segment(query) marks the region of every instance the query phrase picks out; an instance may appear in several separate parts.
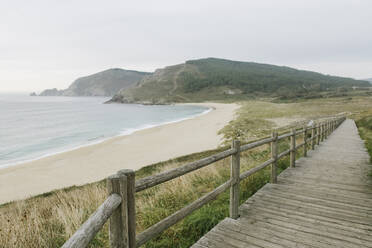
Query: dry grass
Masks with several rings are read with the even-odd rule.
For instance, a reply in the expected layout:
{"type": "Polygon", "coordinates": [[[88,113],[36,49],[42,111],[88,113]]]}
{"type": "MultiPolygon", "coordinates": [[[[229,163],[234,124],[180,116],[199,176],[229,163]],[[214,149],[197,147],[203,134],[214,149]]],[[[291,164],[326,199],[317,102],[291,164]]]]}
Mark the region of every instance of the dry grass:
{"type": "Polygon", "coordinates": [[[353,114],[353,115],[367,111],[372,108],[372,97],[366,97],[357,96],[353,97],[331,98],[320,99],[304,100],[298,102],[288,103],[278,103],[259,101],[248,101],[242,102],[242,106],[238,111],[238,117],[232,121],[224,128],[219,132],[224,135],[226,144],[230,143],[233,138],[238,138],[244,141],[249,141],[270,134],[273,128],[280,129],[286,129],[294,125],[301,125],[311,120],[315,120],[341,113],[353,114]],[[278,122],[275,120],[287,120],[278,122]]]}
{"type": "MultiPolygon", "coordinates": [[[[63,244],[81,225],[89,216],[104,200],[106,196],[105,182],[100,182],[64,190],[59,190],[45,196],[41,196],[4,205],[0,209],[0,247],[57,247],[63,244]]],[[[227,158],[199,170],[137,194],[136,199],[137,223],[137,232],[141,231],[157,222],[228,180],[230,159],[227,158]]],[[[254,151],[246,152],[242,157],[242,171],[252,167],[260,161],[267,159],[268,151],[263,156],[261,152],[267,150],[261,147],[254,151]],[[261,154],[258,158],[257,154],[261,154]]],[[[95,240],[91,243],[91,247],[108,247],[107,225],[97,236],[95,240]]],[[[170,161],[157,168],[156,172],[167,170],[195,159],[191,158],[180,162],[170,161]]],[[[182,222],[166,232],[166,236],[174,243],[178,240],[177,230],[182,226],[182,222]]]]}
{"type": "MultiPolygon", "coordinates": [[[[88,185],[60,190],[37,197],[0,206],[0,247],[8,248],[17,247],[60,247],[104,200],[106,196],[105,182],[98,182],[88,185]]],[[[137,232],[141,231],[188,204],[227,180],[229,176],[230,159],[225,159],[197,171],[142,192],[136,194],[137,222],[137,232]]],[[[260,136],[268,133],[273,124],[264,120],[270,118],[299,118],[310,119],[330,115],[341,112],[351,112],[356,115],[361,115],[372,108],[372,99],[359,97],[354,99],[348,99],[314,100],[296,103],[279,104],[263,102],[248,102],[244,103],[237,120],[230,123],[223,131],[227,139],[237,136],[249,139],[258,132],[260,136]],[[229,132],[234,129],[239,130],[238,135],[229,132]]],[[[209,204],[165,232],[158,238],[148,243],[145,247],[187,247],[228,213],[228,192],[218,198],[216,202],[209,204]]],[[[217,151],[216,150],[183,157],[144,168],[137,172],[135,176],[142,177],[182,165],[187,162],[194,161],[217,151]]],[[[265,170],[250,177],[240,184],[243,190],[241,199],[244,200],[261,187],[269,179],[269,171],[265,170]]],[[[241,156],[242,172],[267,159],[269,155],[268,146],[262,146],[253,151],[245,152],[241,156]]],[[[91,243],[90,247],[108,247],[107,225],[91,243]]],[[[281,150],[287,149],[287,145],[282,143],[281,150]]],[[[280,166],[285,167],[284,163],[280,166]]]]}

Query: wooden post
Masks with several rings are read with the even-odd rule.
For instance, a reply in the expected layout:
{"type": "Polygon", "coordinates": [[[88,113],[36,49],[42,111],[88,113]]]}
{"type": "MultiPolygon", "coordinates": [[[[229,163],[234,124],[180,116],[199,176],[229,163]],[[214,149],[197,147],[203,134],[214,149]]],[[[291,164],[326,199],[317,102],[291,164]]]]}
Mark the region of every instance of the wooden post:
{"type": "Polygon", "coordinates": [[[333,132],[336,128],[336,124],[337,120],[335,118],[333,121],[333,132]]]}
{"type": "Polygon", "coordinates": [[[323,142],[326,138],[326,122],[324,122],[323,127],[323,135],[322,140],[323,142]]]}
{"type": "Polygon", "coordinates": [[[307,155],[307,129],[306,124],[303,128],[303,143],[304,141],[303,150],[303,156],[306,157],[307,155]]]}
{"type": "Polygon", "coordinates": [[[109,232],[110,248],[128,248],[128,238],[127,221],[128,223],[127,214],[127,179],[125,175],[121,175],[115,174],[117,175],[110,176],[107,180],[107,185],[108,195],[115,193],[121,196],[122,200],[120,206],[114,211],[109,220],[109,232]]]}
{"type": "Polygon", "coordinates": [[[326,134],[325,138],[327,139],[329,135],[329,121],[327,121],[326,124],[326,134]]]}
{"type": "Polygon", "coordinates": [[[321,136],[321,132],[320,129],[321,131],[320,126],[321,126],[318,122],[317,127],[317,145],[321,144],[320,143],[321,136]]]}
{"type": "Polygon", "coordinates": [[[240,141],[238,140],[233,140],[232,145],[232,149],[236,149],[236,153],[232,155],[231,162],[231,174],[230,174],[232,182],[230,189],[230,218],[235,219],[239,218],[239,210],[238,212],[239,204],[239,195],[240,171],[240,141]]]}
{"type": "Polygon", "coordinates": [[[324,140],[326,140],[327,136],[327,122],[324,123],[323,139],[324,140]]]}
{"type": "Polygon", "coordinates": [[[311,147],[313,151],[315,148],[315,144],[316,140],[314,139],[316,139],[315,132],[315,124],[313,124],[312,126],[311,139],[312,137],[311,143],[311,147]]]}
{"type": "Polygon", "coordinates": [[[327,139],[328,137],[331,133],[331,121],[328,121],[327,124],[327,131],[328,129],[327,134],[327,139]]]}
{"type": "Polygon", "coordinates": [[[126,169],[118,171],[118,175],[125,175],[127,179],[127,204],[128,232],[128,248],[135,248],[136,246],[136,220],[135,199],[135,172],[132,170],[126,169]]]}
{"type": "Polygon", "coordinates": [[[325,131],[324,127],[324,123],[321,123],[321,142],[325,141],[324,140],[324,129],[325,131]]]}
{"type": "Polygon", "coordinates": [[[291,129],[290,144],[290,167],[294,168],[295,167],[296,155],[296,129],[294,128],[291,129]]]}
{"type": "Polygon", "coordinates": [[[276,173],[277,165],[277,159],[278,147],[277,142],[278,134],[275,130],[272,134],[272,136],[274,139],[271,143],[271,152],[272,158],[274,161],[271,165],[271,183],[277,183],[277,171],[276,173]]]}

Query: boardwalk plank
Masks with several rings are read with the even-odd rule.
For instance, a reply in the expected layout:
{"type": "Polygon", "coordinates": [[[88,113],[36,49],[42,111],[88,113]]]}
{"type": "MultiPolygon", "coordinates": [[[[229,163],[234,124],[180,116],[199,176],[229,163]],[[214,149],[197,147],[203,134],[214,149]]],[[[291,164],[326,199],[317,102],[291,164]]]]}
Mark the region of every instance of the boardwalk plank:
{"type": "Polygon", "coordinates": [[[369,162],[369,156],[359,135],[354,121],[346,120],[333,134],[313,151],[308,151],[308,157],[297,160],[295,168],[289,168],[283,171],[278,177],[278,184],[267,184],[240,206],[240,217],[236,220],[228,218],[221,222],[195,244],[194,248],[211,247],[297,247],[330,247],[363,248],[372,247],[372,179],[367,176],[371,168],[369,162]]]}
{"type": "Polygon", "coordinates": [[[273,214],[266,212],[261,212],[258,214],[245,215],[242,219],[247,219],[243,221],[245,222],[248,220],[249,224],[248,215],[250,220],[254,222],[259,220],[274,224],[286,226],[290,226],[295,229],[300,228],[306,228],[315,234],[326,234],[336,238],[342,238],[352,243],[358,244],[365,245],[372,242],[372,237],[366,234],[344,230],[341,226],[333,225],[328,223],[317,221],[310,221],[308,220],[284,217],[280,215],[273,214]]]}

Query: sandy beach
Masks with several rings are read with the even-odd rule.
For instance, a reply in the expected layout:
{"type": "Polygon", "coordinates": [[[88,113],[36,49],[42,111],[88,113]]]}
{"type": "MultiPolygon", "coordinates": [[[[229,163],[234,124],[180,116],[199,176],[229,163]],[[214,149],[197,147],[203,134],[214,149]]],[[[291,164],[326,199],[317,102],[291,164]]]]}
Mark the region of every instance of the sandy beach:
{"type": "Polygon", "coordinates": [[[84,147],[6,168],[0,170],[0,203],[4,203],[25,198],[53,190],[75,185],[81,185],[103,179],[121,169],[127,168],[136,170],[144,166],[176,157],[217,147],[221,141],[221,136],[216,135],[218,131],[234,118],[235,111],[240,107],[236,104],[203,103],[194,105],[201,105],[213,108],[209,113],[187,120],[138,131],[130,135],[115,137],[101,143],[84,147]]]}

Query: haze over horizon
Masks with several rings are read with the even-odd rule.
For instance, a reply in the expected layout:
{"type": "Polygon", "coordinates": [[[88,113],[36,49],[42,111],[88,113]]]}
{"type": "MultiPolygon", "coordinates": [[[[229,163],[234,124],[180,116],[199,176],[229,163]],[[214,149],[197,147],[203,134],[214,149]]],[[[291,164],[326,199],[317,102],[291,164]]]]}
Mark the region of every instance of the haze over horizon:
{"type": "Polygon", "coordinates": [[[68,1],[15,1],[3,2],[0,11],[0,31],[2,35],[0,42],[0,92],[21,91],[40,91],[47,88],[66,88],[77,78],[111,68],[119,68],[143,71],[153,71],[164,66],[182,63],[186,60],[210,57],[281,65],[333,75],[351,77],[358,79],[372,78],[372,41],[371,24],[372,2],[367,0],[331,0],[297,1],[293,0],[235,1],[233,5],[228,1],[196,1],[178,2],[166,0],[156,1],[68,1]]]}

